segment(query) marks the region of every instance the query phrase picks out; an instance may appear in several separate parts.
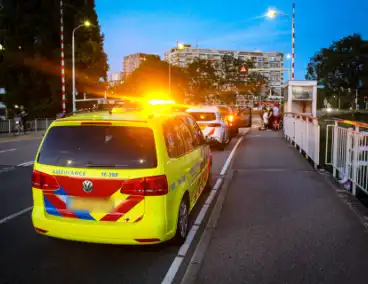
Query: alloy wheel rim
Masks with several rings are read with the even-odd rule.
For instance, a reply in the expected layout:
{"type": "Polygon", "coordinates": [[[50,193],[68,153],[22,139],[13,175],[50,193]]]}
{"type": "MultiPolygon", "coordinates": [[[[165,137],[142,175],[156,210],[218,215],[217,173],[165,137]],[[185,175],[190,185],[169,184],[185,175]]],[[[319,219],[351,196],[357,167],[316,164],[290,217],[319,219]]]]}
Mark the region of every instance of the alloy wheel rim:
{"type": "Polygon", "coordinates": [[[179,228],[181,237],[185,238],[186,236],[188,225],[188,221],[187,206],[185,202],[183,201],[180,206],[179,213],[179,228]]]}

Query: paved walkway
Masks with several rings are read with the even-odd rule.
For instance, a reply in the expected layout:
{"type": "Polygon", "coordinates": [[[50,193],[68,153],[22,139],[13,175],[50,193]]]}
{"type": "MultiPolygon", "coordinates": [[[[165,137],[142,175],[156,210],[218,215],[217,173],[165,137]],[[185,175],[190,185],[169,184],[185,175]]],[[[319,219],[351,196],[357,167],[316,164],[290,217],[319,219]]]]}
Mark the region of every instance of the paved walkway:
{"type": "Polygon", "coordinates": [[[317,283],[368,283],[368,234],[357,216],[338,196],[333,188],[326,182],[325,177],[314,171],[311,165],[289,144],[284,140],[281,133],[269,132],[259,132],[254,130],[246,138],[239,150],[233,164],[234,175],[228,189],[221,213],[195,283],[224,283],[228,284],[233,283],[304,283],[308,284],[317,283]]]}

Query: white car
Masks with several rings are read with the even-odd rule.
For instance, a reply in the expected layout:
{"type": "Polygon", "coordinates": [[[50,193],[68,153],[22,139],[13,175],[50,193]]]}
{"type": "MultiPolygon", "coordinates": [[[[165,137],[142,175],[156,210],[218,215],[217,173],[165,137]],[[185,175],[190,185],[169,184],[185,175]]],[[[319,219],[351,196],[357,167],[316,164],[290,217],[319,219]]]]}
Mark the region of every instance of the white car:
{"type": "Polygon", "coordinates": [[[213,106],[205,106],[201,107],[195,108],[190,108],[185,111],[189,113],[193,116],[197,123],[200,127],[205,138],[222,150],[224,149],[231,139],[230,134],[230,128],[228,122],[226,118],[228,114],[222,111],[219,107],[213,106]]]}

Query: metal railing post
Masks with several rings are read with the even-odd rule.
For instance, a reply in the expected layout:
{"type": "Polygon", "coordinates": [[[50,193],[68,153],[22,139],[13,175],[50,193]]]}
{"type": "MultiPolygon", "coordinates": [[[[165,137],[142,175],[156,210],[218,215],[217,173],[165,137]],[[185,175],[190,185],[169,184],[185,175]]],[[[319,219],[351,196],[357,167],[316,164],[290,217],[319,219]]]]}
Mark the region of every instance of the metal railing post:
{"type": "Polygon", "coordinates": [[[11,121],[9,118],[8,123],[9,131],[8,131],[10,135],[11,133],[11,121]]]}
{"type": "Polygon", "coordinates": [[[309,120],[307,117],[306,122],[306,139],[305,152],[305,156],[307,160],[309,157],[309,142],[311,138],[310,136],[309,129],[309,120]]]}
{"type": "Polygon", "coordinates": [[[332,155],[333,155],[332,159],[333,173],[333,177],[336,178],[337,160],[338,141],[338,123],[339,122],[335,121],[335,125],[333,129],[334,129],[332,145],[333,149],[332,155]]]}
{"type": "Polygon", "coordinates": [[[45,130],[49,129],[48,128],[48,118],[46,118],[45,125],[45,130]]]}
{"type": "Polygon", "coordinates": [[[37,132],[37,119],[35,119],[35,132],[37,132]]]}
{"type": "Polygon", "coordinates": [[[353,134],[353,152],[352,171],[352,193],[355,197],[356,194],[356,190],[357,176],[358,159],[360,139],[360,133],[359,128],[357,125],[353,134]]]}
{"type": "Polygon", "coordinates": [[[296,119],[294,115],[293,118],[293,140],[295,149],[297,147],[296,142],[296,119]]]}
{"type": "Polygon", "coordinates": [[[349,170],[350,156],[351,154],[350,149],[352,148],[353,128],[349,128],[347,132],[347,137],[345,153],[345,174],[344,172],[345,177],[342,179],[349,179],[349,170]]]}
{"type": "Polygon", "coordinates": [[[314,167],[316,170],[319,165],[320,151],[320,126],[317,122],[316,128],[317,128],[316,132],[317,130],[316,138],[314,142],[315,144],[314,167]]]}

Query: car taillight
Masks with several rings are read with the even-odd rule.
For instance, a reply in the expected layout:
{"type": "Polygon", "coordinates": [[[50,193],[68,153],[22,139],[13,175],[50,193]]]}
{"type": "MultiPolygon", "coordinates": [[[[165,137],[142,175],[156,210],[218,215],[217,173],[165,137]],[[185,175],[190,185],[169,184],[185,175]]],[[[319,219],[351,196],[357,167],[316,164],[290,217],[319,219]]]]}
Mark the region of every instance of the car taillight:
{"type": "Polygon", "coordinates": [[[153,196],[157,196],[164,195],[168,193],[168,185],[166,175],[157,176],[141,178],[128,180],[126,181],[121,189],[121,193],[126,194],[132,195],[153,196]]]}
{"type": "Polygon", "coordinates": [[[221,127],[221,124],[219,123],[214,123],[210,124],[207,124],[208,127],[221,127]]]}
{"type": "Polygon", "coordinates": [[[59,185],[56,179],[51,175],[41,172],[37,171],[33,171],[32,176],[32,187],[35,188],[40,189],[45,191],[49,190],[54,191],[52,190],[57,190],[59,189],[59,185]]]}

